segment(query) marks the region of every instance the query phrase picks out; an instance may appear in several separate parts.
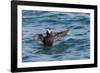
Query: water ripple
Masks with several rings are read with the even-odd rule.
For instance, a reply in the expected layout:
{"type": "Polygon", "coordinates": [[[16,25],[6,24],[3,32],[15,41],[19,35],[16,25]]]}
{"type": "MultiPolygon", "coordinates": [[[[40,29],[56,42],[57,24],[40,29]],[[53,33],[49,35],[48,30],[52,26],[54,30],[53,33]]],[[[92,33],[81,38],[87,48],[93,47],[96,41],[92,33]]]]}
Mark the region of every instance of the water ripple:
{"type": "Polygon", "coordinates": [[[89,59],[90,57],[90,14],[86,13],[82,13],[60,12],[56,12],[50,11],[52,12],[44,11],[40,11],[26,10],[22,10],[22,25],[23,23],[22,32],[23,36],[22,37],[22,61],[25,62],[30,62],[47,61],[57,61],[68,60],[72,60],[89,59]],[[68,36],[65,37],[56,42],[54,42],[53,47],[49,48],[45,48],[42,43],[38,42],[33,39],[33,36],[38,33],[39,34],[43,33],[41,34],[45,35],[46,30],[48,27],[52,28],[52,29],[54,33],[66,30],[66,29],[70,29],[68,36]]]}

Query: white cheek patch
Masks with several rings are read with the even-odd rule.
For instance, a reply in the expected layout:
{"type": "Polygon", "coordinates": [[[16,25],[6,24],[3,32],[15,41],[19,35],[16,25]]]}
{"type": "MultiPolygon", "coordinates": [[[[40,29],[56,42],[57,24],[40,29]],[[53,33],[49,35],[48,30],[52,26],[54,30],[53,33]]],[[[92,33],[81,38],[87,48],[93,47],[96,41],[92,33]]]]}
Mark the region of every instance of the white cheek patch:
{"type": "Polygon", "coordinates": [[[51,33],[51,30],[48,30],[48,33],[51,33]]]}

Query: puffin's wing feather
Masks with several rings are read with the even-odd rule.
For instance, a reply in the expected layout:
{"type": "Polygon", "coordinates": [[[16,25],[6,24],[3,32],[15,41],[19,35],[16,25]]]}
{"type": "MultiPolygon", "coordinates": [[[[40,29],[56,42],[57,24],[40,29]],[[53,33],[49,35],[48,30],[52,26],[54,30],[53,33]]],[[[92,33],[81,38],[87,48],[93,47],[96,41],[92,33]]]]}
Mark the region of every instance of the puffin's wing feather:
{"type": "Polygon", "coordinates": [[[56,41],[67,35],[69,30],[65,30],[67,31],[63,31],[55,34],[54,37],[54,41],[56,41]]]}
{"type": "Polygon", "coordinates": [[[42,34],[36,34],[34,37],[35,40],[37,41],[41,41],[42,42],[44,38],[42,34]]]}

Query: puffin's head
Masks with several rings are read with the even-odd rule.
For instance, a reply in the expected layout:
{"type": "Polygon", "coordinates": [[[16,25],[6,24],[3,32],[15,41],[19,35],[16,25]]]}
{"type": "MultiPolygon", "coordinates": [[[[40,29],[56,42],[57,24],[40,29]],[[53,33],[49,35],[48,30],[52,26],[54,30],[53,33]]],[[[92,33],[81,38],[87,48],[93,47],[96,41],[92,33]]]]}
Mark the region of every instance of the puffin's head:
{"type": "Polygon", "coordinates": [[[47,29],[47,34],[51,34],[52,33],[52,29],[50,28],[47,29]]]}

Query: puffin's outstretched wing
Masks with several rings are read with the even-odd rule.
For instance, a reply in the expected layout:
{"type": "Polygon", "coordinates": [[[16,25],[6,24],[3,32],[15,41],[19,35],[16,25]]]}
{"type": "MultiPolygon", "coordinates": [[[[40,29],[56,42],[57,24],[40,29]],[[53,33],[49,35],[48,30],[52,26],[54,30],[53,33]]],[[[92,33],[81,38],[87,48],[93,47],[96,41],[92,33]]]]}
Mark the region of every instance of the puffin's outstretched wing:
{"type": "Polygon", "coordinates": [[[37,41],[41,41],[42,42],[44,38],[42,34],[36,34],[34,37],[35,40],[37,41]]]}
{"type": "Polygon", "coordinates": [[[65,30],[67,31],[63,31],[55,34],[54,37],[54,41],[56,41],[67,35],[69,30],[65,30]]]}

